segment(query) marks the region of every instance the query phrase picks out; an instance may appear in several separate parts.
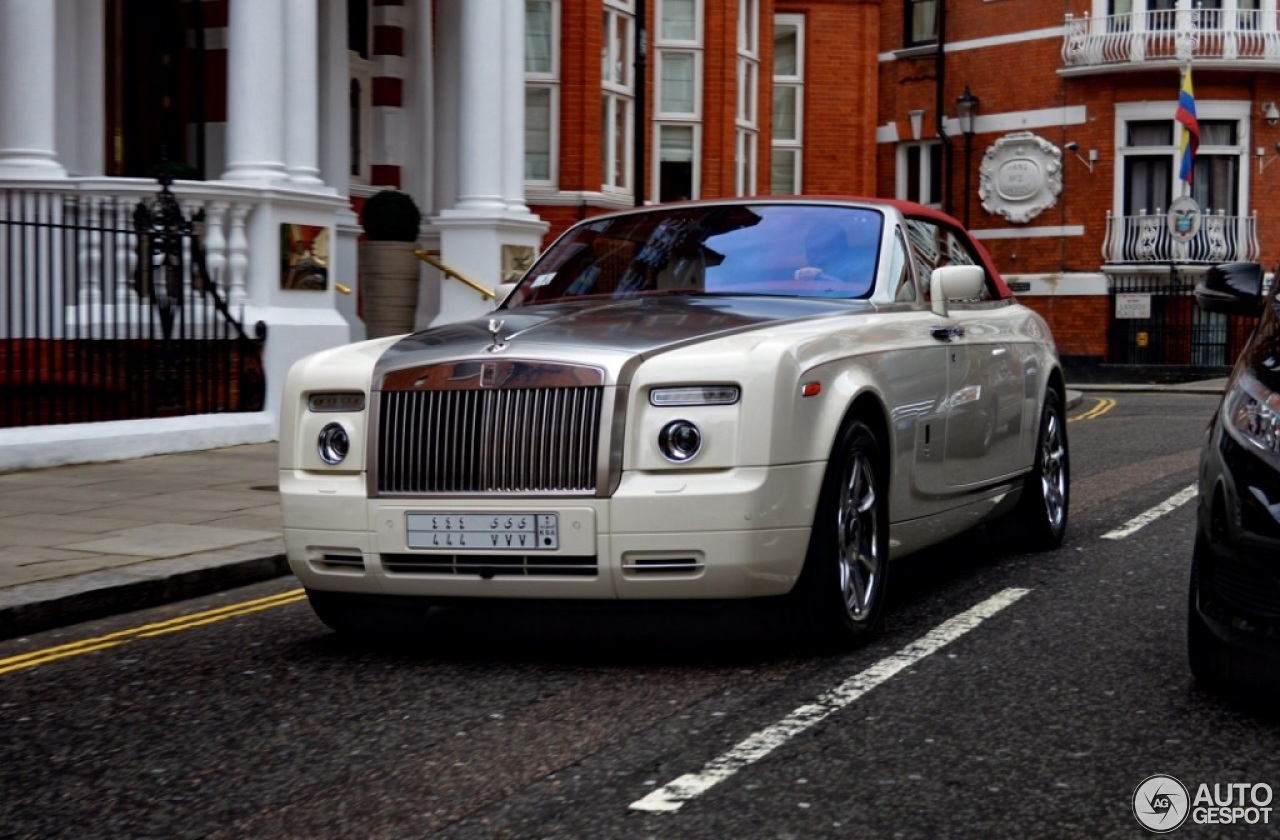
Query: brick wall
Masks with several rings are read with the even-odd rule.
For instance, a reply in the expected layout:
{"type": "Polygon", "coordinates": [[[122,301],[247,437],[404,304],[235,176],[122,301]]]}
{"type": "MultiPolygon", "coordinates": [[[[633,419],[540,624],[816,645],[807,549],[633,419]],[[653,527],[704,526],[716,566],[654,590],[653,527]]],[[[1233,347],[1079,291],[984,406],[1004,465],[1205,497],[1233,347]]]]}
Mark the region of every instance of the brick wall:
{"type": "Polygon", "coordinates": [[[1060,297],[1019,295],[1019,301],[1040,314],[1050,325],[1060,354],[1066,356],[1077,356],[1105,358],[1107,354],[1107,332],[1112,302],[1111,296],[1064,296],[1060,297]]]}

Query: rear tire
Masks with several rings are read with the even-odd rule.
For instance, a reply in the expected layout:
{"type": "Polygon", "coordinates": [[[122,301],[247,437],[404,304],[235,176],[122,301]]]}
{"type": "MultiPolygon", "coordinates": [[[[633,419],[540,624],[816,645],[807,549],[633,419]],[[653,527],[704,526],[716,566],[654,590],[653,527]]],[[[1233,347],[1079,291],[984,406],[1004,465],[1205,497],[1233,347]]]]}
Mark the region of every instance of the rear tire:
{"type": "Polygon", "coordinates": [[[1028,546],[1034,550],[1047,550],[1059,547],[1065,536],[1069,512],[1070,488],[1069,453],[1062,394],[1052,384],[1047,390],[1038,432],[1036,454],[1033,470],[1026,480],[1018,508],[1014,514],[1014,520],[1023,528],[1028,546]]]}
{"type": "Polygon", "coordinates": [[[790,597],[790,611],[801,632],[821,642],[843,647],[865,640],[878,628],[886,597],[889,545],[887,467],[882,445],[866,422],[855,419],[842,427],[826,469],[803,571],[790,597]]]}

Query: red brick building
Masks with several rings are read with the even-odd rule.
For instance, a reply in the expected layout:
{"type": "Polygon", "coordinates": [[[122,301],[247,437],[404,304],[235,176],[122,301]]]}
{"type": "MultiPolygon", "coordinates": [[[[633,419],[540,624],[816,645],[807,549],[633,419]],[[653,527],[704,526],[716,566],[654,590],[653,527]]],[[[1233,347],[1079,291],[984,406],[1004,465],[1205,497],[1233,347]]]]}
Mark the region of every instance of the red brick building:
{"type": "MultiPolygon", "coordinates": [[[[201,214],[211,286],[245,322],[266,324],[264,411],[199,421],[207,441],[252,442],[274,434],[279,382],[297,357],[367,335],[358,300],[367,287],[357,258],[362,200],[388,187],[410,193],[422,213],[417,246],[450,270],[417,265],[416,328],[486,312],[492,303],[458,277],[492,288],[574,220],[641,202],[751,194],[866,194],[913,199],[948,210],[975,231],[1021,299],[1046,314],[1076,380],[1114,366],[1173,375],[1224,369],[1244,339],[1249,323],[1196,310],[1190,292],[1208,266],[1230,260],[1277,260],[1280,224],[1263,203],[1280,172],[1280,21],[1276,0],[518,0],[68,0],[0,3],[0,197],[2,225],[20,229],[26,207],[77,207],[92,199],[126,207],[155,196],[157,174],[167,172],[184,211],[201,214]],[[282,272],[282,230],[327,242],[327,280],[321,288],[298,288],[282,272]],[[1176,102],[1189,68],[1201,144],[1185,181],[1176,102]]],[[[123,317],[138,300],[129,278],[137,259],[132,236],[97,230],[64,247],[16,235],[1,269],[0,340],[18,347],[128,330],[123,317]],[[63,251],[76,254],[75,271],[61,273],[63,251]],[[50,265],[43,274],[5,267],[50,265]]],[[[190,425],[146,420],[120,433],[143,451],[193,445],[190,425]]],[[[27,439],[0,428],[0,464],[33,464],[27,439]]],[[[68,453],[87,432],[68,430],[68,453]]]]}
{"type": "Polygon", "coordinates": [[[1265,192],[1280,139],[1275,102],[1280,101],[1280,25],[1274,0],[1076,0],[1057,5],[1008,0],[603,0],[529,0],[528,57],[544,36],[548,63],[539,69],[527,62],[529,150],[545,149],[545,166],[526,182],[528,206],[557,232],[582,216],[642,200],[790,192],[890,195],[939,206],[966,222],[980,237],[1023,300],[1047,315],[1063,352],[1083,376],[1103,364],[1204,370],[1229,364],[1246,328],[1195,309],[1189,291],[1208,265],[1236,259],[1273,259],[1280,225],[1255,211],[1255,196],[1265,192]],[[1190,66],[1202,135],[1190,186],[1179,179],[1181,126],[1173,119],[1184,69],[1190,66]],[[635,79],[633,37],[642,18],[648,35],[643,92],[635,79]],[[1170,211],[1187,211],[1190,197],[1195,231],[1172,234],[1170,211]],[[961,124],[958,112],[967,95],[974,120],[961,124]],[[639,152],[644,176],[638,190],[632,172],[639,152]],[[633,121],[642,104],[644,128],[636,134],[633,121]]]}

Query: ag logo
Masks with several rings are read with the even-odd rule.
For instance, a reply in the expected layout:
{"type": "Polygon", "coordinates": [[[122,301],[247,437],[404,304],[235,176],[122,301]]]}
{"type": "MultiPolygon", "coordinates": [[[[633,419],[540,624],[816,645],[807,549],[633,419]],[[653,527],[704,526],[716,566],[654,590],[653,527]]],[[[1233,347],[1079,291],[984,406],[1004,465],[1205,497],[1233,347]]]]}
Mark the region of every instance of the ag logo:
{"type": "Polygon", "coordinates": [[[1186,819],[1190,810],[1190,803],[1187,789],[1178,779],[1167,775],[1153,775],[1144,780],[1136,789],[1133,796],[1133,812],[1138,821],[1146,828],[1155,833],[1168,833],[1180,827],[1186,819]]]}

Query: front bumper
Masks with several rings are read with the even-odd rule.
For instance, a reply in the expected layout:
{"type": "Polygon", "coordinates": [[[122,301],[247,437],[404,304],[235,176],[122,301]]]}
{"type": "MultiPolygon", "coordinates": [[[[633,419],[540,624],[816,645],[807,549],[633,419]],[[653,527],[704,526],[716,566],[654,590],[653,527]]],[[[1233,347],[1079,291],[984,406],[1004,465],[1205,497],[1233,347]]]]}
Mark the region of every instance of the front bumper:
{"type": "Polygon", "coordinates": [[[1209,436],[1201,459],[1200,494],[1196,567],[1198,596],[1196,608],[1204,623],[1223,643],[1280,661],[1280,474],[1234,440],[1216,423],[1209,436]]]}
{"type": "Polygon", "coordinates": [[[802,568],[825,464],[820,462],[767,468],[745,468],[707,473],[651,474],[627,472],[611,498],[488,497],[476,498],[367,498],[365,475],[281,470],[280,485],[286,550],[292,571],[307,588],[324,591],[446,598],[598,599],[735,599],[785,594],[791,589],[802,568]],[[559,546],[555,551],[496,552],[468,549],[433,551],[410,549],[407,537],[407,513],[427,511],[442,513],[556,513],[559,521],[559,546]]]}

